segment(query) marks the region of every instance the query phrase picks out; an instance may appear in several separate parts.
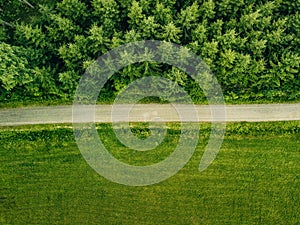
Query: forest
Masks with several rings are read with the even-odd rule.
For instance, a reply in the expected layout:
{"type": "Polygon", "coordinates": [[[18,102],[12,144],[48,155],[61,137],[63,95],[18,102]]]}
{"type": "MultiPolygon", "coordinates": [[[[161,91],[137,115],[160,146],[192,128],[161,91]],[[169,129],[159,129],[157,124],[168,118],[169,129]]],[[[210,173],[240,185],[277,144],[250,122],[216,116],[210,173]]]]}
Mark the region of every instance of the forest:
{"type": "MultiPolygon", "coordinates": [[[[33,102],[56,101],[71,102],[80,79],[84,72],[97,58],[110,50],[127,43],[142,40],[163,40],[184,46],[201,57],[218,79],[227,102],[250,102],[265,101],[269,102],[296,101],[300,99],[300,0],[153,0],[61,0],[57,1],[43,0],[13,0],[0,2],[0,19],[1,23],[0,36],[0,103],[27,101],[33,102]]],[[[111,102],[120,90],[134,80],[146,76],[163,76],[176,82],[185,89],[196,103],[204,102],[205,98],[199,86],[180,69],[163,64],[143,62],[122,69],[109,79],[99,97],[99,102],[111,102]]]]}

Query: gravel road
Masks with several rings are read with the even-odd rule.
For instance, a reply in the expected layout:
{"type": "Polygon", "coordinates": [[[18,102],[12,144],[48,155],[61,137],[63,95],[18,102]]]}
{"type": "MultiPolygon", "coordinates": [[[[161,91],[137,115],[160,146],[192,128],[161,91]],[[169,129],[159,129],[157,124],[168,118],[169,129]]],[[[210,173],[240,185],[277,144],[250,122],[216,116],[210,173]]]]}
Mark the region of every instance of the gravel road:
{"type": "MultiPolygon", "coordinates": [[[[197,111],[199,121],[211,122],[212,119],[222,121],[233,122],[246,121],[250,122],[265,121],[279,121],[300,120],[300,103],[295,103],[291,104],[255,104],[233,105],[225,105],[226,119],[224,117],[216,118],[212,118],[210,105],[195,105],[196,113],[197,111]]],[[[114,121],[132,121],[141,122],[150,121],[154,119],[160,118],[165,121],[181,121],[176,109],[170,104],[138,104],[133,106],[131,105],[116,105],[118,106],[107,105],[85,106],[87,113],[91,112],[87,109],[94,109],[95,113],[89,118],[85,112],[81,111],[81,115],[75,115],[78,122],[78,118],[82,118],[82,121],[89,122],[112,122],[112,112],[114,108],[114,121]],[[126,111],[131,108],[130,113],[126,111]]],[[[48,124],[73,123],[73,105],[68,106],[27,107],[4,109],[0,109],[0,126],[10,126],[32,124],[48,124]]],[[[188,105],[176,105],[177,109],[178,109],[185,114],[185,118],[189,118],[189,114],[193,113],[188,105]]],[[[195,116],[190,115],[191,122],[195,122],[195,116]]],[[[222,112],[222,107],[219,108],[222,112]]]]}

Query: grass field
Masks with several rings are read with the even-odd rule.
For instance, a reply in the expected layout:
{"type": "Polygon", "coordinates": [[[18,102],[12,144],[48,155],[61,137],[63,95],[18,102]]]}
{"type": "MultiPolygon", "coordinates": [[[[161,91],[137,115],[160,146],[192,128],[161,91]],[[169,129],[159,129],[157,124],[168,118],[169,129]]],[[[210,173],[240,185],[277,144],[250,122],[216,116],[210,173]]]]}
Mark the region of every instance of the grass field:
{"type": "MultiPolygon", "coordinates": [[[[27,126],[12,128],[0,128],[0,224],[188,224],[300,224],[300,122],[277,122],[275,123],[236,123],[228,124],[227,132],[221,149],[215,160],[208,169],[200,174],[198,167],[209,132],[209,125],[203,123],[199,144],[193,156],[187,165],[175,175],[167,180],[158,184],[142,187],[131,187],[110,182],[93,171],[83,158],[75,143],[72,129],[66,125],[27,126]]],[[[170,154],[177,142],[180,132],[178,124],[169,124],[168,136],[158,149],[143,154],[127,149],[116,140],[109,124],[102,124],[98,126],[99,135],[115,157],[126,162],[139,165],[158,162],[170,154]]],[[[147,129],[143,127],[135,127],[135,133],[147,136],[147,129]]]]}

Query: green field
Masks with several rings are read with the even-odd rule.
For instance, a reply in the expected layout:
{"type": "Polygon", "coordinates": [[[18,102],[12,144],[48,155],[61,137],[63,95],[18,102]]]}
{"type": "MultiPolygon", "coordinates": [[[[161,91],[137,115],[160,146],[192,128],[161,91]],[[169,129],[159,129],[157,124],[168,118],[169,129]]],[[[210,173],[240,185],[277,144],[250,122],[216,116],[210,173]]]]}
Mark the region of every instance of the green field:
{"type": "MultiPolygon", "coordinates": [[[[133,187],[112,183],[96,173],[84,160],[75,142],[72,129],[69,125],[26,126],[13,128],[0,128],[0,224],[191,224],[300,224],[300,122],[277,122],[275,123],[236,123],[228,124],[227,131],[222,147],[214,162],[202,174],[197,170],[209,132],[209,124],[203,124],[199,144],[193,156],[187,165],[175,175],[167,180],[158,184],[142,187],[133,187]]],[[[109,124],[102,124],[98,126],[99,135],[115,157],[126,162],[139,165],[157,162],[168,156],[176,144],[180,131],[178,124],[169,124],[168,135],[159,148],[144,154],[127,149],[116,140],[109,124]]],[[[134,131],[141,136],[148,136],[148,130],[141,123],[134,131]]]]}

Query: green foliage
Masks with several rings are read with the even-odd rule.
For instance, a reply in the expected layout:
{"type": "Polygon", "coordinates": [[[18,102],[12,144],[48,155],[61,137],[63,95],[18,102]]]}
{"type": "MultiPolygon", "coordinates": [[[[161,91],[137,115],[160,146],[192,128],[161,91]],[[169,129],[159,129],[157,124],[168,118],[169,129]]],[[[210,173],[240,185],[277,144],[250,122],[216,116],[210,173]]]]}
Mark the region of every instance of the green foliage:
{"type": "Polygon", "coordinates": [[[114,31],[119,29],[120,23],[119,7],[115,0],[93,0],[92,3],[93,9],[93,14],[99,25],[103,26],[104,30],[105,31],[107,36],[111,36],[114,31]]]}
{"type": "Polygon", "coordinates": [[[88,38],[89,44],[87,47],[89,50],[89,52],[97,57],[98,56],[102,56],[100,55],[107,51],[107,47],[105,46],[109,43],[109,39],[105,36],[105,31],[104,31],[102,26],[98,26],[95,24],[93,24],[91,28],[89,30],[89,34],[88,38]]]}
{"type": "Polygon", "coordinates": [[[5,97],[9,99],[9,97],[18,99],[20,95],[24,95],[23,99],[34,97],[39,97],[43,98],[46,94],[49,98],[55,95],[56,99],[60,94],[60,92],[57,88],[53,75],[51,68],[40,67],[36,67],[34,62],[27,60],[36,60],[33,56],[37,55],[32,50],[19,47],[11,46],[2,42],[0,45],[0,53],[1,57],[0,66],[0,80],[1,88],[4,89],[5,97]]]}
{"type": "Polygon", "coordinates": [[[206,24],[201,23],[200,25],[199,23],[194,31],[192,31],[192,40],[202,44],[203,43],[207,40],[207,28],[206,24]]]}
{"type": "Polygon", "coordinates": [[[214,18],[215,16],[215,4],[213,0],[207,0],[209,1],[204,1],[200,8],[200,14],[203,20],[210,19],[214,18]]]}
{"type": "Polygon", "coordinates": [[[34,11],[32,8],[27,5],[26,4],[24,1],[2,1],[0,2],[1,16],[1,20],[2,20],[8,23],[14,24],[17,20],[28,21],[29,19],[28,14],[33,13],[34,11]]]}
{"type": "Polygon", "coordinates": [[[34,48],[38,48],[42,49],[46,47],[47,46],[46,42],[47,42],[46,36],[43,32],[40,26],[37,25],[33,27],[34,26],[22,23],[21,24],[17,24],[16,27],[15,34],[19,44],[25,46],[33,46],[34,48]]]}
{"type": "Polygon", "coordinates": [[[60,15],[52,14],[50,16],[51,25],[47,26],[46,26],[49,36],[50,39],[56,43],[65,42],[67,42],[73,40],[76,34],[77,34],[81,31],[80,27],[76,25],[73,21],[67,18],[61,17],[60,15]]]}
{"type": "Polygon", "coordinates": [[[149,16],[151,17],[144,18],[144,19],[140,25],[139,31],[140,30],[141,32],[141,36],[142,34],[143,39],[155,39],[155,38],[157,35],[157,30],[159,26],[155,21],[153,16],[149,16]]]}
{"type": "Polygon", "coordinates": [[[61,94],[56,85],[53,74],[52,69],[48,67],[48,68],[43,67],[41,68],[35,67],[37,68],[34,68],[32,76],[34,80],[32,84],[28,86],[27,87],[32,94],[33,96],[40,97],[44,97],[46,93],[46,95],[50,98],[52,97],[56,98],[61,95],[61,94]]]}
{"type": "Polygon", "coordinates": [[[190,40],[190,34],[194,28],[195,29],[197,27],[199,16],[200,15],[199,8],[198,4],[196,2],[189,6],[185,9],[182,9],[179,15],[179,20],[178,22],[183,31],[184,41],[185,42],[190,40]]]}
{"type": "Polygon", "coordinates": [[[72,70],[79,69],[82,65],[84,59],[87,59],[85,53],[85,49],[87,46],[87,41],[83,36],[77,35],[75,37],[75,43],[71,43],[60,46],[59,50],[59,57],[63,59],[64,63],[68,70],[72,70]]]}
{"type": "Polygon", "coordinates": [[[56,9],[57,11],[62,17],[67,18],[71,20],[76,24],[82,27],[85,26],[86,23],[88,23],[89,17],[89,12],[85,3],[80,1],[81,0],[63,0],[62,2],[58,2],[56,6],[56,9]]]}
{"type": "Polygon", "coordinates": [[[8,37],[7,31],[6,27],[2,26],[0,29],[0,42],[3,42],[7,41],[8,37]]]}
{"type": "Polygon", "coordinates": [[[15,47],[4,43],[0,43],[0,54],[1,58],[0,69],[0,73],[1,87],[5,89],[6,91],[10,91],[15,88],[19,86],[23,86],[33,81],[32,80],[31,73],[33,71],[29,67],[29,63],[26,57],[26,50],[20,47],[15,47]]]}
{"type": "MultiPolygon", "coordinates": [[[[2,48],[0,98],[8,102],[18,99],[23,100],[37,96],[36,100],[52,98],[72,98],[77,83],[86,68],[102,54],[125,43],[142,40],[155,39],[171,42],[187,47],[197,54],[201,56],[217,77],[228,101],[298,101],[300,93],[299,66],[300,44],[300,1],[267,0],[263,1],[235,0],[204,0],[200,1],[182,0],[161,0],[157,1],[141,0],[61,0],[57,1],[43,0],[31,1],[15,0],[0,2],[1,14],[0,40],[2,48]]],[[[137,78],[152,75],[167,76],[173,70],[166,65],[156,65],[153,61],[131,66],[132,71],[126,68],[118,73],[106,84],[105,93],[114,97],[122,87],[137,78]]],[[[181,86],[197,99],[196,94],[199,90],[188,77],[181,86]]],[[[102,100],[107,97],[99,96],[102,100]]]]}
{"type": "Polygon", "coordinates": [[[128,15],[129,19],[128,24],[129,22],[129,28],[133,29],[137,29],[143,21],[145,19],[145,15],[143,15],[143,10],[142,8],[137,1],[133,1],[128,15]]]}
{"type": "MultiPolygon", "coordinates": [[[[80,76],[75,72],[73,71],[68,70],[68,71],[60,73],[59,74],[59,80],[62,85],[62,89],[65,91],[71,90],[75,90],[76,89],[76,85],[78,81],[80,76]]],[[[75,93],[70,93],[73,94],[75,93]]]]}
{"type": "Polygon", "coordinates": [[[156,21],[162,25],[166,25],[167,24],[172,23],[173,19],[172,12],[170,8],[166,7],[161,3],[157,2],[154,10],[153,11],[154,16],[156,21]]]}
{"type": "Polygon", "coordinates": [[[171,22],[169,23],[163,27],[163,29],[161,37],[164,40],[175,43],[179,44],[180,42],[181,32],[180,28],[178,28],[171,22]]]}

